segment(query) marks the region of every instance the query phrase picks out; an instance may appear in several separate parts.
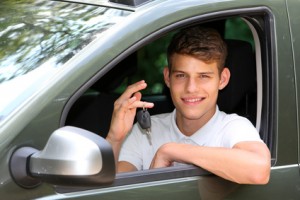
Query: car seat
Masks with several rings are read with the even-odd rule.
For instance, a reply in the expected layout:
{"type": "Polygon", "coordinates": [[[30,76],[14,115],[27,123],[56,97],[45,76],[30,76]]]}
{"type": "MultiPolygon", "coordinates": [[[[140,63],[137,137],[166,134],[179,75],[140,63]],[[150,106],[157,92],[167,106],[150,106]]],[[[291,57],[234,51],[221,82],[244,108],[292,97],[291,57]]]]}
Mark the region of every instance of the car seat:
{"type": "Polygon", "coordinates": [[[219,109],[227,113],[236,113],[242,116],[247,117],[254,125],[256,120],[256,105],[257,101],[256,96],[257,95],[256,88],[256,67],[255,56],[251,44],[245,41],[235,40],[226,40],[227,45],[228,49],[228,55],[226,60],[225,67],[228,67],[231,73],[229,84],[225,88],[219,92],[218,103],[219,109]]]}

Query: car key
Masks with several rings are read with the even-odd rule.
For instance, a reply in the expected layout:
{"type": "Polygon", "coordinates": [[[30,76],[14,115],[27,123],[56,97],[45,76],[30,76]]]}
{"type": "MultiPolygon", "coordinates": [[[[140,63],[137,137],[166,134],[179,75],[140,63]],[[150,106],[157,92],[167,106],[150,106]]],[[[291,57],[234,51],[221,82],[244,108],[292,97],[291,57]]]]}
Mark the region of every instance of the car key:
{"type": "Polygon", "coordinates": [[[136,116],[137,118],[137,120],[142,129],[144,129],[145,130],[150,143],[151,145],[151,134],[150,136],[151,130],[151,118],[150,114],[147,109],[148,108],[143,108],[142,110],[138,111],[136,116]]]}

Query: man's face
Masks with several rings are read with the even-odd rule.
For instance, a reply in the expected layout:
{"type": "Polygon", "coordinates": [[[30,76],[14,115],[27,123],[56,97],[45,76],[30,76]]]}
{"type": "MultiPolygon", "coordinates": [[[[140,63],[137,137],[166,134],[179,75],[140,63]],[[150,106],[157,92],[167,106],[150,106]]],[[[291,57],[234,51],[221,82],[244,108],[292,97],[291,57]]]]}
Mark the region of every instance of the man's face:
{"type": "Polygon", "coordinates": [[[220,76],[219,74],[216,62],[208,64],[191,56],[178,54],[174,54],[172,57],[172,67],[170,72],[168,68],[165,68],[164,73],[165,82],[170,89],[173,102],[177,110],[177,120],[199,120],[200,124],[204,124],[215,114],[216,103],[219,90],[224,88],[228,83],[230,74],[227,68],[224,69],[220,76]]]}

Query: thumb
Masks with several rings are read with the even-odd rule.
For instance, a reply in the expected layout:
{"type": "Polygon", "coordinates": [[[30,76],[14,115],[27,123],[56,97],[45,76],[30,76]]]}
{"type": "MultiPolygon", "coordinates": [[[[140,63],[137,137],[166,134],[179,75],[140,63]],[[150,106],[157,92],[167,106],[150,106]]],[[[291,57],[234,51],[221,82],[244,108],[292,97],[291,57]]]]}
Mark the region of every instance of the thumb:
{"type": "Polygon", "coordinates": [[[139,92],[136,92],[136,94],[135,92],[133,96],[137,98],[135,99],[138,101],[140,101],[142,97],[142,94],[139,92]]]}

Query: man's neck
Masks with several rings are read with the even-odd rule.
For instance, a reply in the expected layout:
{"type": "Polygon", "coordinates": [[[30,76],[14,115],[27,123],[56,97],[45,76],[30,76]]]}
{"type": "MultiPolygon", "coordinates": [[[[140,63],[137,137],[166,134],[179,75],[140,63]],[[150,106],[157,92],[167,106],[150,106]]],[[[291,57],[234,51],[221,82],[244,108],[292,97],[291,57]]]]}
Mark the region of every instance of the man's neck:
{"type": "Polygon", "coordinates": [[[189,119],[183,116],[179,113],[176,113],[176,123],[178,127],[178,128],[183,134],[187,136],[191,136],[201,128],[213,117],[216,112],[216,110],[213,111],[215,112],[207,113],[199,118],[200,119],[189,119]]]}

